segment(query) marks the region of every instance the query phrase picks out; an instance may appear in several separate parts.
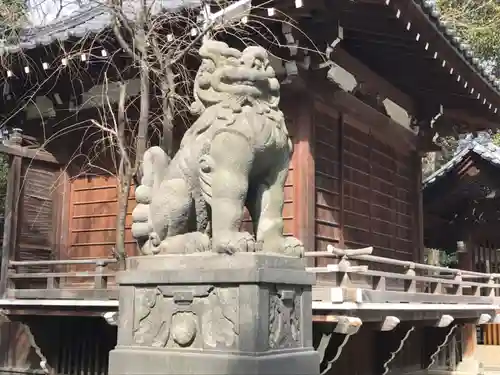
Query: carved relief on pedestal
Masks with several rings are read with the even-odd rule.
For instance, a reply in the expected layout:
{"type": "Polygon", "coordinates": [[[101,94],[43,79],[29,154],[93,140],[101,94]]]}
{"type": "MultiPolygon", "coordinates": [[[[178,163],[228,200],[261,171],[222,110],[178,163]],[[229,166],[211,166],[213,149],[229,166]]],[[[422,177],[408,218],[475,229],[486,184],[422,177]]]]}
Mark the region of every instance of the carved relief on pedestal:
{"type": "Polygon", "coordinates": [[[211,348],[218,348],[221,346],[229,348],[235,347],[239,333],[238,311],[239,301],[237,288],[217,288],[205,299],[206,307],[205,312],[202,317],[203,336],[205,345],[211,348]]]}
{"type": "Polygon", "coordinates": [[[133,333],[135,344],[141,346],[176,348],[186,347],[197,348],[229,349],[237,346],[239,332],[238,327],[238,288],[222,288],[211,286],[160,286],[155,288],[144,288],[136,289],[135,308],[135,315],[133,333]]]}
{"type": "Polygon", "coordinates": [[[301,329],[300,325],[301,315],[301,296],[294,290],[279,290],[277,291],[271,291],[270,296],[269,335],[269,345],[270,349],[294,348],[301,347],[301,329]]]}

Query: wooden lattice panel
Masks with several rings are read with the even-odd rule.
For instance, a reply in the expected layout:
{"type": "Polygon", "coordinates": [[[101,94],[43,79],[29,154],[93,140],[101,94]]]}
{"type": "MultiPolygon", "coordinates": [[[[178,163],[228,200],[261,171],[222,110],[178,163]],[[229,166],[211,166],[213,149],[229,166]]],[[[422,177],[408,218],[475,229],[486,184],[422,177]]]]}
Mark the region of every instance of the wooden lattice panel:
{"type": "MultiPolygon", "coordinates": [[[[350,248],[373,246],[376,255],[405,260],[412,260],[414,252],[414,241],[416,223],[414,219],[414,201],[417,174],[409,154],[405,154],[377,139],[368,126],[345,114],[341,120],[334,110],[322,111],[317,108],[314,115],[315,133],[314,143],[316,175],[316,226],[315,230],[317,251],[325,250],[328,244],[350,248]]],[[[319,260],[318,266],[325,262],[319,260]]]]}
{"type": "MultiPolygon", "coordinates": [[[[50,260],[54,258],[55,254],[56,240],[54,234],[54,230],[57,225],[55,221],[54,200],[57,196],[58,170],[52,166],[44,163],[35,162],[25,159],[22,165],[21,192],[19,198],[18,238],[17,248],[15,254],[15,259],[21,261],[27,261],[50,260]]],[[[45,272],[49,271],[49,266],[23,266],[18,269],[19,273],[30,272],[45,272]]],[[[30,280],[30,285],[37,282],[30,280]]]]}
{"type": "MultiPolygon", "coordinates": [[[[316,109],[314,114],[315,134],[315,142],[314,146],[315,156],[315,184],[316,188],[315,201],[315,246],[317,251],[325,251],[328,244],[338,244],[340,240],[340,222],[341,194],[340,165],[339,120],[336,113],[326,113],[316,109]]],[[[318,265],[324,261],[320,259],[318,265]]]]}

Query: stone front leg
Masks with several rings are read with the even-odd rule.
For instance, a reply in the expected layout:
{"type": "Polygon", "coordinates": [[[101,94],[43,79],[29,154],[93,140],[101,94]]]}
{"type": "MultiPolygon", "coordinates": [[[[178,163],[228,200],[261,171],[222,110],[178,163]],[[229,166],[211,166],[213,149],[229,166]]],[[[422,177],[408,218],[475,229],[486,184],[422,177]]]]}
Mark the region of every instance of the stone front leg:
{"type": "Polygon", "coordinates": [[[248,232],[238,232],[242,221],[248,186],[248,178],[254,157],[253,148],[248,139],[242,133],[226,130],[216,135],[211,145],[210,156],[213,162],[211,184],[212,242],[212,247],[215,252],[230,253],[245,251],[254,251],[255,240],[248,232]]]}
{"type": "Polygon", "coordinates": [[[302,243],[297,239],[293,237],[283,237],[284,226],[283,222],[284,188],[285,182],[288,174],[289,162],[289,157],[282,154],[280,163],[279,160],[269,172],[266,179],[258,188],[256,194],[256,200],[252,205],[252,216],[257,218],[257,231],[256,236],[258,241],[263,243],[263,252],[277,252],[293,256],[302,256],[304,249],[302,243]]]}

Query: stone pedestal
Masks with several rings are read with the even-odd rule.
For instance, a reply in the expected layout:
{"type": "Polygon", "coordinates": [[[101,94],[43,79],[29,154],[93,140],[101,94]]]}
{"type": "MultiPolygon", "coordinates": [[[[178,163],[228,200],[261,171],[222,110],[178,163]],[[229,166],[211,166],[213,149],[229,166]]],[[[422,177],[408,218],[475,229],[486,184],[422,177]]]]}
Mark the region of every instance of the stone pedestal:
{"type": "Polygon", "coordinates": [[[154,374],[195,375],[211,374],[216,375],[273,375],[313,375],[319,373],[319,357],[312,345],[312,312],[311,289],[315,277],[304,270],[304,260],[260,253],[241,253],[230,256],[210,253],[201,253],[190,255],[173,255],[129,258],[127,271],[121,272],[118,278],[120,289],[120,311],[117,346],[110,354],[109,375],[150,375],[154,374]]]}

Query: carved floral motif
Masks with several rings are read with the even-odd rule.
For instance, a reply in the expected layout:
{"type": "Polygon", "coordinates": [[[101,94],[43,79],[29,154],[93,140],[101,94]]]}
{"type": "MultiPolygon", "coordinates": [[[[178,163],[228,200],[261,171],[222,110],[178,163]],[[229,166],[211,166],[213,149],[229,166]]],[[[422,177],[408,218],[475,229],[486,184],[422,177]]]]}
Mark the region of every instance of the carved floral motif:
{"type": "Polygon", "coordinates": [[[161,286],[156,288],[136,289],[135,316],[133,335],[136,344],[142,346],[160,347],[227,348],[235,347],[239,333],[238,328],[238,288],[219,288],[211,286],[195,287],[161,286]]]}
{"type": "Polygon", "coordinates": [[[169,307],[160,292],[156,287],[149,289],[136,289],[136,303],[134,329],[134,336],[135,342],[139,345],[158,347],[164,347],[169,339],[171,322],[171,314],[167,311],[169,307]]]}
{"type": "Polygon", "coordinates": [[[239,333],[238,326],[238,298],[237,289],[233,288],[220,288],[213,291],[207,298],[207,307],[203,316],[202,321],[204,341],[206,345],[212,348],[216,348],[221,344],[226,347],[233,347],[237,339],[239,333]]]}
{"type": "Polygon", "coordinates": [[[300,296],[294,291],[289,291],[283,290],[276,293],[272,293],[270,296],[269,334],[269,347],[272,349],[300,347],[300,312],[301,308],[300,303],[300,296]]]}

